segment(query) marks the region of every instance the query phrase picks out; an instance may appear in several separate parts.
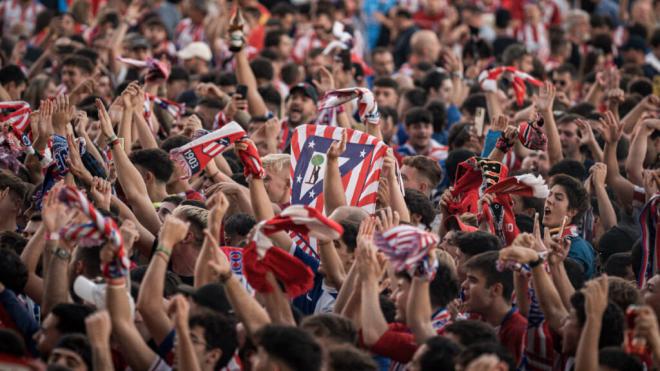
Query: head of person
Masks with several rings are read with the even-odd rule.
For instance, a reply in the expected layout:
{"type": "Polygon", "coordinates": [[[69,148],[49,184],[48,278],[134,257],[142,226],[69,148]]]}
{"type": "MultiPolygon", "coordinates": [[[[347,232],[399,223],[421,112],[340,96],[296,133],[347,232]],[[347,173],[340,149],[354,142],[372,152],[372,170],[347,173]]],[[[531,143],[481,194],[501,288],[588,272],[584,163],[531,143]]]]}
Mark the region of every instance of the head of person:
{"type": "Polygon", "coordinates": [[[237,348],[238,344],[235,321],[222,314],[210,311],[201,311],[200,313],[191,315],[189,319],[190,335],[197,360],[201,370],[218,370],[224,368],[231,360],[237,348]]]}
{"type": "Polygon", "coordinates": [[[0,355],[7,355],[19,358],[25,357],[27,353],[25,342],[22,335],[15,330],[7,328],[0,328],[0,355]]]}
{"type": "Polygon", "coordinates": [[[23,293],[24,288],[27,283],[28,275],[27,268],[17,253],[9,248],[0,248],[0,282],[7,289],[11,289],[16,295],[23,293]]]}
{"type": "Polygon", "coordinates": [[[225,107],[225,102],[217,98],[207,97],[209,98],[201,98],[194,110],[194,113],[199,117],[202,122],[203,128],[207,130],[212,130],[216,115],[225,107]]]}
{"type": "Polygon", "coordinates": [[[552,81],[558,91],[563,92],[569,97],[575,89],[575,79],[577,75],[577,71],[573,65],[567,63],[561,65],[552,71],[552,81]]]}
{"type": "Polygon", "coordinates": [[[161,201],[158,210],[158,214],[160,221],[164,221],[166,216],[172,213],[174,209],[178,206],[184,201],[183,197],[176,195],[169,195],[161,201]]]}
{"type": "Polygon", "coordinates": [[[404,88],[401,80],[397,80],[400,89],[405,91],[401,96],[398,102],[397,108],[397,112],[399,116],[399,121],[405,122],[405,117],[408,111],[413,108],[418,107],[424,107],[427,101],[427,96],[426,91],[421,88],[409,87],[404,88]]]}
{"type": "Polygon", "coordinates": [[[516,367],[514,359],[506,348],[498,342],[478,342],[467,347],[458,355],[456,365],[458,369],[467,370],[471,362],[484,355],[494,355],[501,363],[503,367],[501,368],[494,368],[494,370],[515,370],[516,367]]]}
{"type": "Polygon", "coordinates": [[[318,94],[315,88],[311,85],[307,83],[301,83],[291,88],[287,103],[287,111],[289,124],[294,127],[309,122],[316,115],[317,111],[318,94]]]}
{"type": "Polygon", "coordinates": [[[327,371],[351,371],[355,370],[370,371],[376,371],[379,369],[377,364],[369,354],[349,344],[341,344],[328,347],[327,371]]]}
{"type": "Polygon", "coordinates": [[[414,65],[424,62],[433,65],[438,57],[441,47],[440,42],[436,33],[430,30],[419,30],[413,34],[410,40],[411,54],[409,59],[414,65]]]}
{"type": "Polygon", "coordinates": [[[517,43],[509,46],[504,50],[502,58],[503,64],[507,66],[512,66],[519,70],[529,73],[533,70],[533,57],[527,50],[524,45],[517,43]]]}
{"type": "Polygon", "coordinates": [[[102,274],[101,273],[100,265],[101,267],[100,253],[102,245],[82,248],[80,247],[76,248],[73,252],[71,261],[68,267],[68,280],[72,288],[75,280],[77,276],[82,275],[90,279],[94,279],[102,274]]]}
{"type": "Polygon", "coordinates": [[[27,78],[21,69],[21,68],[15,65],[8,65],[0,69],[0,84],[7,92],[12,100],[21,100],[22,94],[26,90],[28,81],[27,78]]]}
{"type": "Polygon", "coordinates": [[[474,256],[466,261],[464,267],[466,279],[462,282],[462,287],[464,294],[464,303],[466,311],[475,313],[484,314],[488,313],[494,306],[503,304],[510,305],[513,288],[513,275],[511,271],[507,270],[501,272],[496,269],[496,263],[500,254],[496,251],[490,251],[474,256]]]}
{"type": "Polygon", "coordinates": [[[632,268],[632,260],[630,252],[619,252],[611,255],[605,262],[604,267],[604,271],[608,276],[613,277],[619,277],[630,282],[634,282],[636,278],[632,268]]]}
{"type": "Polygon", "coordinates": [[[582,118],[578,115],[572,114],[565,114],[557,122],[557,127],[560,137],[562,151],[566,157],[573,158],[579,153],[580,147],[580,139],[578,127],[575,120],[582,118]]]}
{"type": "Polygon", "coordinates": [[[555,228],[561,226],[564,217],[568,217],[568,223],[575,223],[588,206],[588,197],[585,189],[581,182],[574,178],[563,174],[560,174],[553,177],[549,193],[546,199],[544,208],[543,225],[550,228],[555,228]]]}
{"type": "Polygon", "coordinates": [[[357,330],[351,321],[344,317],[330,313],[325,314],[317,314],[310,316],[304,318],[300,324],[300,328],[311,334],[316,340],[320,344],[325,348],[327,346],[345,344],[353,345],[357,344],[358,334],[357,330]]]}
{"type": "Polygon", "coordinates": [[[444,370],[453,371],[455,368],[455,360],[463,348],[451,340],[442,336],[435,336],[428,339],[425,343],[418,347],[412,359],[408,369],[411,371],[421,371],[444,370]]]}
{"type": "Polygon", "coordinates": [[[390,295],[390,299],[394,302],[395,310],[395,321],[399,322],[406,323],[407,310],[407,305],[412,281],[412,277],[404,271],[400,272],[397,272],[395,276],[396,280],[394,287],[390,295]]]}
{"type": "Polygon", "coordinates": [[[70,93],[72,90],[92,75],[95,67],[92,61],[85,57],[75,55],[71,55],[65,59],[62,63],[60,72],[61,76],[61,81],[70,93]]]}
{"type": "Polygon", "coordinates": [[[398,102],[399,98],[398,87],[398,83],[392,78],[388,76],[384,76],[379,78],[374,81],[373,93],[379,108],[384,107],[397,107],[398,102]]]}
{"type": "Polygon", "coordinates": [[[183,68],[178,66],[174,66],[171,70],[170,75],[168,78],[166,86],[167,86],[167,97],[171,100],[176,101],[179,96],[185,91],[189,88],[190,77],[187,71],[183,68]]]}
{"type": "Polygon", "coordinates": [[[148,18],[144,23],[142,30],[143,35],[152,46],[157,47],[161,43],[167,40],[167,31],[166,27],[164,23],[158,15],[155,15],[148,18]]]}
{"type": "Polygon", "coordinates": [[[264,46],[273,50],[277,53],[278,58],[283,61],[289,58],[291,54],[293,47],[293,42],[291,38],[285,31],[281,30],[274,30],[268,32],[265,37],[264,46]]]}
{"type": "Polygon", "coordinates": [[[41,100],[50,97],[55,97],[57,91],[57,87],[54,80],[51,76],[44,74],[39,74],[29,80],[27,88],[25,91],[23,96],[25,101],[29,102],[31,107],[35,108],[39,107],[41,100]]]}
{"type": "Polygon", "coordinates": [[[197,75],[202,74],[207,72],[211,60],[213,56],[211,49],[205,42],[192,42],[182,49],[177,54],[178,58],[182,61],[183,66],[190,74],[197,75]]]}
{"type": "Polygon", "coordinates": [[[194,272],[194,267],[204,239],[204,230],[207,226],[208,220],[208,210],[199,207],[188,205],[181,205],[173,210],[172,215],[190,224],[187,235],[183,240],[179,242],[173,250],[171,258],[172,266],[172,270],[180,276],[192,276],[194,272]]]}
{"type": "Polygon", "coordinates": [[[500,250],[502,246],[501,242],[497,237],[492,234],[481,231],[476,231],[469,233],[459,233],[455,235],[454,240],[455,244],[458,248],[457,270],[462,283],[465,279],[466,268],[465,263],[474,256],[487,252],[500,250]]]}
{"type": "Polygon", "coordinates": [[[649,278],[646,282],[642,290],[642,295],[644,303],[649,306],[653,309],[657,317],[660,313],[660,274],[656,274],[649,278]]]}
{"type": "Polygon", "coordinates": [[[313,18],[313,28],[317,37],[324,40],[330,38],[332,35],[332,30],[334,19],[333,9],[327,4],[323,4],[317,8],[315,16],[313,18]]]}
{"type": "Polygon", "coordinates": [[[417,190],[429,197],[434,189],[437,187],[442,177],[442,170],[438,162],[426,156],[418,155],[404,158],[401,173],[404,187],[417,190]]]}
{"type": "Polygon", "coordinates": [[[444,336],[464,347],[468,347],[479,342],[498,342],[497,334],[492,326],[480,320],[464,320],[453,322],[445,327],[444,336]]]}
{"type": "Polygon", "coordinates": [[[590,15],[585,11],[581,9],[571,9],[568,13],[564,22],[566,26],[566,31],[567,35],[570,35],[582,42],[589,40],[591,36],[591,32],[590,15]]]}
{"type": "Polygon", "coordinates": [[[607,371],[642,371],[646,369],[640,359],[633,355],[626,353],[620,346],[614,346],[610,347],[607,347],[600,349],[598,357],[599,369],[607,371]]]}
{"type": "Polygon", "coordinates": [[[284,204],[288,202],[290,198],[291,183],[289,169],[291,162],[290,154],[271,154],[261,158],[266,175],[264,179],[264,184],[269,197],[270,201],[277,204],[284,204]]]}
{"type": "Polygon", "coordinates": [[[398,119],[398,115],[397,110],[393,107],[379,107],[381,117],[380,126],[383,137],[383,141],[389,144],[395,134],[397,129],[398,119]]]}
{"type": "Polygon", "coordinates": [[[247,237],[250,231],[256,224],[256,220],[251,215],[244,213],[235,213],[227,217],[224,228],[225,238],[227,245],[232,246],[245,246],[247,243],[247,237]]]}
{"type": "Polygon", "coordinates": [[[142,149],[131,152],[130,157],[132,163],[136,166],[148,188],[156,186],[165,186],[170,180],[174,171],[174,164],[169,157],[168,153],[161,149],[142,149]]]}
{"type": "Polygon", "coordinates": [[[449,265],[443,262],[439,262],[435,277],[430,283],[429,290],[432,308],[438,309],[441,308],[446,308],[452,301],[458,297],[459,293],[459,283],[454,271],[449,265]]]}
{"type": "Polygon", "coordinates": [[[320,371],[322,364],[322,349],[313,337],[305,331],[295,327],[276,325],[267,325],[255,333],[255,340],[257,347],[257,352],[252,359],[252,369],[256,371],[276,370],[278,369],[296,371],[320,371]]]}
{"type": "Polygon", "coordinates": [[[453,84],[449,75],[445,73],[435,70],[433,70],[425,75],[422,85],[427,92],[430,99],[437,99],[445,103],[449,103],[453,92],[453,84]]]}
{"type": "Polygon", "coordinates": [[[19,216],[24,204],[25,197],[28,192],[28,185],[19,178],[7,171],[0,171],[0,195],[3,195],[0,201],[0,213],[6,217],[15,217],[19,216]]]}
{"type": "Polygon", "coordinates": [[[411,222],[414,225],[423,230],[430,230],[435,216],[435,212],[433,204],[427,195],[413,189],[406,189],[405,192],[404,199],[406,206],[410,212],[411,222]]]}
{"type": "Polygon", "coordinates": [[[391,76],[394,72],[394,59],[392,54],[390,50],[384,47],[380,47],[373,50],[372,55],[372,67],[374,71],[375,76],[380,77],[387,77],[391,76]]]}
{"type": "Polygon", "coordinates": [[[54,365],[62,366],[72,371],[90,371],[93,369],[92,360],[92,348],[86,336],[81,334],[69,334],[61,337],[57,344],[49,355],[47,362],[49,366],[54,365]]]}
{"type": "MultiPolygon", "coordinates": [[[[363,219],[367,218],[368,214],[360,208],[351,206],[340,206],[333,211],[328,218],[338,223],[343,227],[344,231],[342,235],[339,239],[333,241],[334,246],[339,256],[341,262],[345,270],[348,271],[352,265],[354,260],[354,252],[357,245],[357,234],[359,226],[363,219]]],[[[319,268],[323,271],[323,265],[319,268]]]]}
{"type": "Polygon", "coordinates": [[[405,116],[405,127],[406,131],[409,136],[408,143],[417,150],[425,150],[430,146],[433,132],[432,114],[424,108],[415,107],[408,110],[405,116]]]}
{"type": "MultiPolygon", "coordinates": [[[[576,291],[570,299],[572,307],[569,312],[568,316],[564,321],[560,329],[560,333],[562,337],[562,354],[570,355],[574,355],[577,349],[579,338],[586,321],[585,296],[581,291],[576,291]]],[[[610,346],[621,346],[623,341],[624,321],[624,313],[620,307],[613,303],[609,302],[603,315],[602,323],[607,325],[602,326],[599,338],[599,349],[610,346]]]]}
{"type": "Polygon", "coordinates": [[[548,156],[545,151],[529,151],[528,155],[524,158],[521,164],[521,170],[533,172],[543,176],[547,176],[550,168],[550,164],[548,156]]]}
{"type": "Polygon", "coordinates": [[[622,46],[620,50],[621,50],[624,62],[634,65],[643,65],[645,60],[646,51],[647,47],[646,42],[643,38],[637,35],[630,35],[628,41],[622,46]]]}
{"type": "Polygon", "coordinates": [[[86,334],[85,318],[91,314],[95,310],[88,306],[79,304],[61,303],[53,307],[51,311],[42,322],[40,329],[35,333],[34,337],[37,349],[41,355],[48,356],[64,335],[77,333],[82,334],[86,334]]]}

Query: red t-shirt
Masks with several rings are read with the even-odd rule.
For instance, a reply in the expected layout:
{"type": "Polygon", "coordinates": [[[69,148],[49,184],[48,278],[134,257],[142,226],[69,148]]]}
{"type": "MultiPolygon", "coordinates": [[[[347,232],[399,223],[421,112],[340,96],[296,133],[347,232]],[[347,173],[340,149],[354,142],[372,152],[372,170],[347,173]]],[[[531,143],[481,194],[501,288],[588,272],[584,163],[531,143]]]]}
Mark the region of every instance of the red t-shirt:
{"type": "Polygon", "coordinates": [[[498,330],[498,338],[500,343],[514,356],[515,364],[519,364],[523,350],[525,334],[527,329],[527,319],[519,313],[517,309],[513,308],[506,316],[497,330],[498,330]]]}
{"type": "Polygon", "coordinates": [[[405,364],[411,361],[417,347],[414,336],[406,325],[401,323],[392,323],[388,325],[388,330],[380,337],[376,343],[371,346],[370,351],[376,354],[388,357],[394,361],[405,364]]]}

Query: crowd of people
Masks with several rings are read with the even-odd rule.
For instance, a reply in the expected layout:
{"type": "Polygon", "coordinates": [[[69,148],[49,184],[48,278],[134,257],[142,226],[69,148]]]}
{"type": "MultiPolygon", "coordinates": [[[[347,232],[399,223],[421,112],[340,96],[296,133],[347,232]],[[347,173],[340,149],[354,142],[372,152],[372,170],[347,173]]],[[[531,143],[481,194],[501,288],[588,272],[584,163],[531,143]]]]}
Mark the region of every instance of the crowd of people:
{"type": "Polygon", "coordinates": [[[0,13],[0,370],[281,370],[304,371],[329,370],[646,370],[660,366],[660,223],[660,3],[649,0],[528,0],[285,1],[269,0],[1,0],[0,13]]]}

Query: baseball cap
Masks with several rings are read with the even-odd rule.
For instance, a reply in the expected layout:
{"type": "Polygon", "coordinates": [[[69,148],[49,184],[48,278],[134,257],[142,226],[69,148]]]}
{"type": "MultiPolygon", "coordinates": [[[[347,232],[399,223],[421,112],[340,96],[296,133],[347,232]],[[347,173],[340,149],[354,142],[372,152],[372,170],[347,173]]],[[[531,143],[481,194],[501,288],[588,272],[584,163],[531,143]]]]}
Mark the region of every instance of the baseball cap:
{"type": "MultiPolygon", "coordinates": [[[[84,301],[94,305],[99,309],[103,309],[107,308],[106,301],[106,291],[107,285],[104,283],[97,283],[81,275],[75,279],[73,287],[74,293],[84,301]]],[[[129,302],[132,315],[135,310],[135,304],[133,299],[128,292],[126,292],[129,302]]]]}
{"type": "Polygon", "coordinates": [[[136,33],[131,33],[133,34],[129,34],[126,38],[126,42],[128,46],[131,50],[138,49],[149,49],[151,46],[147,40],[140,34],[136,33]]]}
{"type": "Polygon", "coordinates": [[[178,286],[178,291],[192,298],[195,303],[202,306],[224,314],[229,314],[233,312],[232,307],[227,299],[223,285],[218,283],[209,283],[211,284],[204,285],[196,289],[190,285],[182,284],[178,286]]]}
{"type": "Polygon", "coordinates": [[[290,89],[290,93],[289,96],[292,96],[294,93],[299,92],[303,93],[306,96],[310,98],[314,101],[315,105],[318,101],[318,94],[316,90],[311,84],[307,83],[299,83],[290,89]]]}
{"type": "Polygon", "coordinates": [[[184,48],[177,53],[178,58],[185,60],[197,57],[203,60],[209,62],[212,58],[212,54],[211,50],[207,44],[203,42],[192,42],[184,48]]]}

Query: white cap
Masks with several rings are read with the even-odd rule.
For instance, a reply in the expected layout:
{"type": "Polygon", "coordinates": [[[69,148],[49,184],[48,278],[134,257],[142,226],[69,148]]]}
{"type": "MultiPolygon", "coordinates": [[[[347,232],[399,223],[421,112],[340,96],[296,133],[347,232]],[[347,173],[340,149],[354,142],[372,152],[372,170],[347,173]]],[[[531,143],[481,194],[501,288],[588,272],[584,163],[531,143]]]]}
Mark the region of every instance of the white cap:
{"type": "Polygon", "coordinates": [[[185,60],[197,57],[208,62],[212,59],[212,51],[206,43],[202,42],[192,42],[184,48],[177,53],[179,59],[185,60]]]}
{"type": "MultiPolygon", "coordinates": [[[[107,309],[106,300],[106,289],[107,285],[103,283],[97,283],[81,275],[79,275],[74,281],[74,285],[73,287],[75,294],[79,296],[84,301],[94,305],[98,309],[107,309]]],[[[125,293],[128,297],[131,313],[133,316],[135,309],[135,305],[134,301],[128,292],[125,293]]]]}

